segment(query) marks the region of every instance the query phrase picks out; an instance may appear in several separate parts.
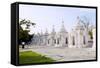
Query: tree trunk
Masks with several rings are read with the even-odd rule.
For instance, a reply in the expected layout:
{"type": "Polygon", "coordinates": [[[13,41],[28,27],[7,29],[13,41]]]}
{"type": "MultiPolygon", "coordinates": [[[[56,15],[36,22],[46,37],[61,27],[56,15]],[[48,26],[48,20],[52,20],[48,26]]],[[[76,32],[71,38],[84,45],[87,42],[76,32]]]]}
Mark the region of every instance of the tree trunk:
{"type": "Polygon", "coordinates": [[[25,45],[22,45],[22,49],[26,48],[25,47],[25,45]]]}

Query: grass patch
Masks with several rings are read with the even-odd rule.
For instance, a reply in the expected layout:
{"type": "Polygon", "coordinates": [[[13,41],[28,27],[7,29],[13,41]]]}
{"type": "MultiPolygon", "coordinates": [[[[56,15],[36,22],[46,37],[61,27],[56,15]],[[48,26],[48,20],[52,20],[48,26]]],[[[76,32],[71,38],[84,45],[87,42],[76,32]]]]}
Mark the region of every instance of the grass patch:
{"type": "Polygon", "coordinates": [[[19,52],[19,64],[23,64],[34,63],[42,63],[53,62],[56,61],[48,57],[46,57],[42,55],[35,52],[30,51],[27,51],[23,52],[19,52]]]}

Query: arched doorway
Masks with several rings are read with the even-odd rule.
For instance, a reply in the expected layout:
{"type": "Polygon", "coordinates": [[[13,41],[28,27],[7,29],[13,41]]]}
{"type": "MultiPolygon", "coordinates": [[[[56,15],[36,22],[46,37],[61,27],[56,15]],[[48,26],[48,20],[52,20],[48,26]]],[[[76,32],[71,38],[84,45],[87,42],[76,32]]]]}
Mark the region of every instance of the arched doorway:
{"type": "Polygon", "coordinates": [[[68,38],[66,38],[66,44],[68,44],[68,38]]]}
{"type": "Polygon", "coordinates": [[[75,37],[73,35],[72,41],[74,47],[75,44],[75,37]]]}
{"type": "Polygon", "coordinates": [[[85,45],[86,44],[85,40],[85,36],[83,36],[83,44],[85,45]]]}
{"type": "Polygon", "coordinates": [[[48,41],[48,45],[50,41],[50,40],[49,38],[48,41]]]}
{"type": "Polygon", "coordinates": [[[57,44],[59,44],[59,37],[57,40],[57,44]]]}
{"type": "Polygon", "coordinates": [[[56,39],[54,39],[54,44],[56,44],[56,39]]]}

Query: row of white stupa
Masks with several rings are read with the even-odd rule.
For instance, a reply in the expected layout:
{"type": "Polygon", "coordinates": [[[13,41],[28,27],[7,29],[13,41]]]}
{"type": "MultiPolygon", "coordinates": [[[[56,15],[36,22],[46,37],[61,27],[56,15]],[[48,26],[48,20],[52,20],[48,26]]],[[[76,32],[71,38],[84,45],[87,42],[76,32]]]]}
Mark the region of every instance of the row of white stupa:
{"type": "MultiPolygon", "coordinates": [[[[49,46],[60,47],[64,46],[72,48],[73,47],[77,48],[81,48],[88,47],[89,46],[89,42],[87,41],[91,40],[89,38],[88,30],[82,25],[81,20],[78,16],[77,18],[77,23],[75,27],[73,28],[71,32],[67,32],[64,26],[64,22],[62,22],[62,24],[60,32],[57,33],[55,30],[54,26],[52,30],[53,31],[49,34],[47,30],[45,33],[46,34],[38,34],[34,35],[32,42],[32,44],[37,45],[49,46]]],[[[96,38],[96,31],[97,30],[93,29],[93,43],[91,44],[91,48],[95,48],[96,44],[96,40],[95,42],[96,38]]]]}

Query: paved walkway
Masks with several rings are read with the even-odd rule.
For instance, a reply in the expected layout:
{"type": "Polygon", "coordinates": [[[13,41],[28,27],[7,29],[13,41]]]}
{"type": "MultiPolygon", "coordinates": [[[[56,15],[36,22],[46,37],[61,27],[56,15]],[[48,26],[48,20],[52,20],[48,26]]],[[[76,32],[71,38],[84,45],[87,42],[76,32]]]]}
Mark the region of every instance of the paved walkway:
{"type": "Polygon", "coordinates": [[[58,47],[44,46],[32,46],[32,47],[24,49],[25,50],[20,49],[20,51],[25,51],[29,50],[39,53],[48,57],[50,57],[58,61],[67,61],[80,60],[88,60],[95,59],[96,58],[96,54],[94,50],[90,48],[72,48],[62,47],[58,47]]]}

